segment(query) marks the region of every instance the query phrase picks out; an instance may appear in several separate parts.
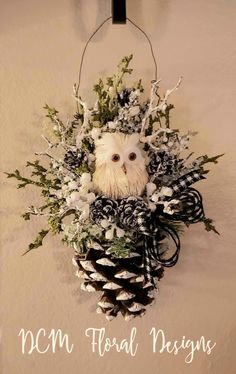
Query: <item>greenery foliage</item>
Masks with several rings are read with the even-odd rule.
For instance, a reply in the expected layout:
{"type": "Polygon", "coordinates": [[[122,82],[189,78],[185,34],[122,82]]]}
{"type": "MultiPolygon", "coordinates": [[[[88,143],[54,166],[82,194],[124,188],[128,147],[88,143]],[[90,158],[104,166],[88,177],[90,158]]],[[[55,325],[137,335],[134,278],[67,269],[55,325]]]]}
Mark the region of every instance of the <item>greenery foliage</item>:
{"type": "MultiPolygon", "coordinates": [[[[95,128],[101,131],[115,131],[109,128],[109,122],[115,124],[122,112],[131,116],[132,106],[138,107],[143,116],[141,121],[146,125],[143,133],[146,150],[166,145],[166,138],[174,144],[188,142],[192,134],[180,136],[178,131],[170,129],[170,111],[175,107],[167,102],[170,91],[163,96],[158,93],[158,83],[153,86],[150,99],[142,103],[138,99],[143,90],[141,80],[130,89],[134,97],[133,102],[128,102],[122,108],[119,102],[119,95],[125,89],[124,82],[125,75],[131,74],[132,70],[129,66],[132,59],[132,55],[122,58],[118,65],[117,72],[104,80],[100,79],[93,89],[97,96],[95,106],[89,109],[78,95],[78,86],[74,86],[75,99],[77,104],[77,109],[72,119],[68,120],[66,124],[61,120],[57,109],[46,104],[44,108],[50,124],[49,132],[51,137],[43,136],[47,146],[45,151],[37,153],[37,160],[27,162],[26,166],[30,171],[30,177],[23,176],[17,168],[14,172],[6,172],[7,178],[15,178],[18,183],[17,188],[24,188],[28,186],[38,186],[44,201],[43,206],[30,206],[22,216],[28,222],[32,216],[45,216],[48,227],[41,230],[33,241],[29,245],[25,253],[41,246],[45,237],[49,232],[62,235],[62,241],[74,248],[83,255],[93,242],[99,242],[109,247],[108,252],[115,257],[127,257],[130,251],[134,249],[135,245],[130,233],[121,238],[115,238],[108,244],[106,238],[106,229],[98,227],[89,220],[88,206],[95,197],[92,187],[91,177],[95,167],[94,151],[95,141],[92,132],[95,128]],[[80,166],[73,170],[69,169],[63,158],[54,155],[54,151],[60,150],[63,155],[70,150],[84,152],[87,161],[82,162],[80,166]],[[47,166],[43,166],[42,158],[48,159],[47,166]],[[77,192],[80,200],[73,200],[77,192]],[[152,135],[156,132],[156,138],[152,135]]],[[[190,166],[185,165],[186,170],[196,168],[204,175],[209,171],[204,168],[206,164],[218,162],[220,155],[212,157],[205,155],[195,159],[190,166]]],[[[212,220],[204,217],[203,222],[207,231],[213,231],[217,233],[212,220]]],[[[135,117],[130,117],[129,122],[136,121],[135,117]]],[[[142,133],[142,129],[137,130],[142,133]]],[[[177,231],[181,231],[180,226],[177,231]]]]}

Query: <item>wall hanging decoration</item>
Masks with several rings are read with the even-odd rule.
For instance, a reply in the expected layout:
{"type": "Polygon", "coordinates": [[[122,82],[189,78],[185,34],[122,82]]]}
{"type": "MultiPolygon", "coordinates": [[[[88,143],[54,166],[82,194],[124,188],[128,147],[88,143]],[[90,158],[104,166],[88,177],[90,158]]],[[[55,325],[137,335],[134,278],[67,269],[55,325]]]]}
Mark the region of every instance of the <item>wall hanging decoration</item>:
{"type": "MultiPolygon", "coordinates": [[[[78,93],[84,55],[88,42],[109,18],[96,31],[86,44],[82,58],[78,84],[74,85],[74,98],[76,102],[75,116],[66,123],[61,120],[58,111],[49,105],[45,106],[50,125],[43,137],[46,143],[46,151],[36,153],[36,160],[27,162],[27,168],[31,169],[31,177],[22,176],[19,170],[7,174],[8,178],[15,178],[19,181],[18,189],[31,185],[39,187],[44,203],[40,206],[30,206],[22,217],[28,221],[33,216],[44,216],[48,225],[39,232],[36,238],[29,246],[25,253],[41,246],[46,235],[50,232],[60,235],[62,242],[74,248],[75,252],[73,263],[76,267],[76,275],[82,279],[81,289],[90,292],[101,292],[97,312],[104,313],[108,321],[117,316],[119,311],[127,321],[136,316],[142,316],[145,312],[146,306],[152,303],[155,297],[159,281],[163,275],[164,267],[171,267],[177,263],[180,251],[180,235],[185,227],[201,221],[207,230],[217,232],[211,219],[205,217],[201,194],[192,186],[197,182],[205,179],[208,171],[205,167],[208,163],[216,163],[221,155],[210,157],[206,155],[194,158],[193,153],[188,151],[191,138],[197,134],[193,130],[184,135],[170,124],[170,113],[174,107],[169,101],[170,95],[179,88],[181,78],[173,88],[161,94],[157,78],[155,58],[155,78],[151,83],[149,96],[145,101],[141,79],[131,87],[126,86],[124,76],[133,72],[130,66],[132,55],[123,58],[118,65],[116,73],[109,77],[100,79],[94,88],[97,98],[94,106],[90,108],[78,93]]],[[[146,36],[143,30],[129,20],[136,27],[146,36]]],[[[152,45],[148,39],[153,57],[152,45]]]]}

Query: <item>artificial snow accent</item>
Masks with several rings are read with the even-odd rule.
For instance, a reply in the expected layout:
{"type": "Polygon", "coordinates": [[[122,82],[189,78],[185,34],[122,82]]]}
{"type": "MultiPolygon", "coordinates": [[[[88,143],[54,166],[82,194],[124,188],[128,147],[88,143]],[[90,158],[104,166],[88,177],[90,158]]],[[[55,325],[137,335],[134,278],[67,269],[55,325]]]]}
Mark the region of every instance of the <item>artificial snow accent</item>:
{"type": "Polygon", "coordinates": [[[103,289],[112,290],[116,290],[121,288],[121,286],[113,282],[108,282],[110,283],[106,283],[103,287],[103,289]]]}
{"type": "Polygon", "coordinates": [[[96,291],[96,287],[95,287],[89,283],[84,282],[84,283],[81,284],[81,290],[88,292],[94,292],[96,291]]]}
{"type": "Polygon", "coordinates": [[[123,270],[119,271],[119,272],[115,274],[115,278],[124,279],[128,279],[133,277],[137,274],[128,271],[126,270],[123,270]]]}
{"type": "Polygon", "coordinates": [[[145,308],[144,307],[143,305],[136,302],[133,302],[129,308],[128,306],[128,310],[131,312],[137,312],[145,308]]]}
{"type": "Polygon", "coordinates": [[[111,260],[108,258],[103,258],[99,259],[95,262],[97,263],[104,266],[110,266],[108,267],[112,266],[115,266],[115,263],[111,260]]]}
{"type": "Polygon", "coordinates": [[[120,300],[122,301],[129,300],[135,297],[135,294],[132,293],[127,291],[121,290],[123,291],[120,291],[116,298],[116,300],[120,300]]]}
{"type": "Polygon", "coordinates": [[[92,271],[90,272],[96,271],[96,269],[91,261],[88,261],[85,260],[81,261],[81,266],[87,271],[92,271]]]}

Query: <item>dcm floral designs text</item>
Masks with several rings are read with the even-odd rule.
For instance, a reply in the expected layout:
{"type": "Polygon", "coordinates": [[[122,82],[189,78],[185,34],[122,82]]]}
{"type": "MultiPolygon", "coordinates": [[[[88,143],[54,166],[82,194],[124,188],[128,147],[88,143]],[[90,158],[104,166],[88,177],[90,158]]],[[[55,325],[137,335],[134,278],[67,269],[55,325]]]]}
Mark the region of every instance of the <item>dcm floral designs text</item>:
{"type": "MultiPolygon", "coordinates": [[[[178,355],[181,351],[185,351],[185,363],[190,364],[195,359],[197,351],[201,351],[207,355],[211,354],[217,343],[203,336],[195,340],[192,340],[185,336],[173,340],[169,340],[166,333],[161,329],[157,329],[156,327],[152,327],[148,333],[150,340],[150,349],[153,354],[161,354],[165,353],[173,355],[178,355]]],[[[71,354],[75,348],[75,344],[71,343],[68,334],[63,333],[60,329],[58,330],[53,329],[48,332],[42,328],[37,331],[35,335],[31,330],[26,331],[23,327],[18,334],[21,339],[21,350],[22,354],[28,354],[37,353],[41,354],[52,353],[56,353],[58,349],[62,350],[66,353],[71,354]]],[[[89,341],[90,348],[92,352],[100,357],[102,357],[112,351],[116,351],[117,353],[124,352],[132,357],[136,356],[141,348],[141,344],[138,340],[137,333],[137,328],[133,327],[127,337],[121,338],[107,336],[105,327],[99,328],[90,327],[85,330],[85,335],[89,341]]]]}

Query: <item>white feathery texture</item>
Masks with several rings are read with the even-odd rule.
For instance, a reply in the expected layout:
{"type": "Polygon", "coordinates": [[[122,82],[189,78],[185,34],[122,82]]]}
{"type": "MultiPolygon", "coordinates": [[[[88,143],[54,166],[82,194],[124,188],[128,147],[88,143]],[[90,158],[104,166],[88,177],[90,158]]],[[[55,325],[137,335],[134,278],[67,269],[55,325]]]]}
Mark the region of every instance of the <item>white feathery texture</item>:
{"type": "Polygon", "coordinates": [[[148,174],[146,170],[145,159],[141,144],[139,141],[139,134],[126,134],[117,132],[115,133],[103,133],[102,137],[96,141],[96,165],[95,172],[93,176],[93,180],[94,186],[98,193],[102,193],[109,197],[116,199],[130,196],[140,196],[143,192],[148,181],[148,174]],[[119,160],[115,162],[113,159],[114,154],[119,156],[119,160]],[[135,154],[135,160],[130,159],[130,154],[135,154]]]}

